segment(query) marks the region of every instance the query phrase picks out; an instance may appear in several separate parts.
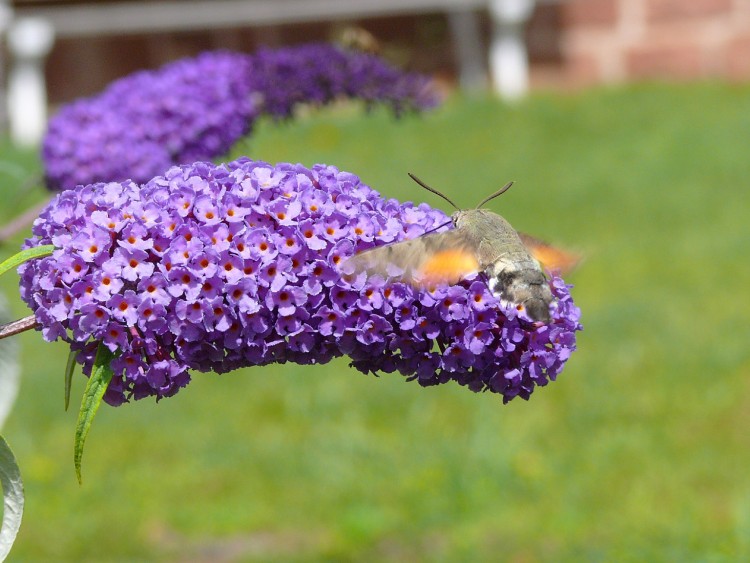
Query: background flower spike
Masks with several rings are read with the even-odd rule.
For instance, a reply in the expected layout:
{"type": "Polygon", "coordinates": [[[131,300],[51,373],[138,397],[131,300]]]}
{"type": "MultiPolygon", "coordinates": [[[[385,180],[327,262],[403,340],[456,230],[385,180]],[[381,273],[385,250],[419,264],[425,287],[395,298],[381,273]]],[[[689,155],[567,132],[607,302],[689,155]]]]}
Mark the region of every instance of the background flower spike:
{"type": "Polygon", "coordinates": [[[250,133],[257,118],[264,115],[279,119],[290,118],[298,104],[323,105],[342,98],[363,100],[368,107],[379,104],[387,106],[398,115],[407,111],[428,109],[438,103],[428,77],[399,70],[375,55],[347,50],[323,43],[273,49],[263,49],[254,54],[218,51],[176,61],[156,70],[137,72],[114,82],[100,94],[65,105],[51,120],[43,142],[42,153],[47,185],[51,190],[67,189],[84,183],[130,180],[145,182],[173,165],[213,159],[225,155],[240,138],[250,133]]]}

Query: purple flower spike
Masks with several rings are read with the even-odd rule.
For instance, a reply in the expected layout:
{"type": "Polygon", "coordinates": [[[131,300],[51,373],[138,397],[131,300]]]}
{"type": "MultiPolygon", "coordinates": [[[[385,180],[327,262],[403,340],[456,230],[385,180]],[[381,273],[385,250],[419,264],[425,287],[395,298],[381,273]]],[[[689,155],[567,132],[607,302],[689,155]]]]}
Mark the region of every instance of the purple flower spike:
{"type": "Polygon", "coordinates": [[[57,195],[35,223],[26,247],[55,243],[60,248],[51,256],[21,265],[21,296],[34,312],[46,340],[64,339],[78,352],[86,374],[90,371],[98,341],[115,351],[114,378],[104,398],[114,406],[133,398],[170,396],[189,382],[189,370],[225,372],[241,367],[289,361],[303,364],[324,363],[337,356],[350,355],[354,367],[365,373],[397,371],[427,387],[453,380],[473,390],[500,393],[505,402],[517,396],[528,398],[536,387],[556,378],[576,346],[580,312],[571,299],[568,286],[557,276],[549,281],[553,293],[552,320],[547,326],[531,323],[493,297],[481,276],[427,292],[374,277],[341,275],[340,263],[357,251],[419,235],[445,224],[448,219],[440,210],[384,199],[353,175],[329,166],[275,165],[243,159],[223,165],[200,163],[171,169],[141,186],[131,182],[84,185],[57,195]]]}
{"type": "MultiPolygon", "coordinates": [[[[396,113],[427,108],[437,104],[426,78],[415,74],[405,74],[372,55],[343,51],[331,45],[311,44],[275,50],[263,50],[255,55],[226,52],[208,52],[193,58],[182,59],[154,71],[142,71],[116,81],[99,95],[67,105],[50,121],[42,149],[48,187],[53,190],[69,189],[77,185],[131,179],[138,183],[145,182],[173,165],[224,156],[238,139],[250,132],[257,117],[264,113],[280,119],[290,117],[295,105],[301,103],[324,104],[339,98],[364,99],[368,105],[385,104],[396,113]]],[[[185,186],[185,192],[173,196],[187,203],[181,215],[190,211],[192,186],[185,186]]]]}
{"type": "Polygon", "coordinates": [[[375,55],[358,52],[344,51],[327,44],[311,44],[274,50],[262,49],[252,58],[254,89],[262,96],[264,112],[277,117],[290,117],[296,103],[302,102],[324,104],[338,98],[360,98],[370,105],[384,103],[390,106],[396,114],[409,110],[429,108],[437,104],[437,100],[426,79],[418,74],[406,74],[392,67],[375,55]]]}
{"type": "Polygon", "coordinates": [[[137,181],[145,181],[175,164],[210,158],[226,153],[234,142],[249,131],[259,111],[252,95],[250,61],[247,55],[225,52],[209,52],[192,59],[183,59],[155,71],[142,71],[114,82],[102,94],[66,105],[51,121],[43,142],[42,152],[48,188],[58,190],[99,181],[117,181],[132,177],[137,181]]]}

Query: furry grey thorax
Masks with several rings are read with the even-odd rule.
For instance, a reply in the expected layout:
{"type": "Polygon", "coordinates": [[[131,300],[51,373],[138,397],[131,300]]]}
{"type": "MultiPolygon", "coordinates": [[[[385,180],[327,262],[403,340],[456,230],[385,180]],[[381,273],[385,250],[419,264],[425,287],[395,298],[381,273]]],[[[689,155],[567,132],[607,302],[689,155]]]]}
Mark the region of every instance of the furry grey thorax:
{"type": "Polygon", "coordinates": [[[512,226],[500,215],[485,209],[456,211],[451,217],[457,229],[466,240],[466,245],[474,250],[481,270],[487,276],[489,289],[496,297],[514,304],[523,306],[532,320],[546,322],[550,321],[549,307],[553,299],[547,280],[540,265],[531,255],[512,226]]]}

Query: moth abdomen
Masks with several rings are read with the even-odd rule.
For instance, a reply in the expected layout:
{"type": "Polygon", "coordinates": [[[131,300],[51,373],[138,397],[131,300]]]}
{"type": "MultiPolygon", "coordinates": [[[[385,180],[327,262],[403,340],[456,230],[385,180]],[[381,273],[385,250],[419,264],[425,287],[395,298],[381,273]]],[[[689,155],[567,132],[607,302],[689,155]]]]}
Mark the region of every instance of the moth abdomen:
{"type": "Polygon", "coordinates": [[[549,305],[554,300],[546,278],[541,270],[532,268],[496,270],[492,265],[484,272],[488,277],[488,285],[493,294],[497,297],[518,306],[524,307],[530,319],[546,323],[550,321],[549,305]]]}

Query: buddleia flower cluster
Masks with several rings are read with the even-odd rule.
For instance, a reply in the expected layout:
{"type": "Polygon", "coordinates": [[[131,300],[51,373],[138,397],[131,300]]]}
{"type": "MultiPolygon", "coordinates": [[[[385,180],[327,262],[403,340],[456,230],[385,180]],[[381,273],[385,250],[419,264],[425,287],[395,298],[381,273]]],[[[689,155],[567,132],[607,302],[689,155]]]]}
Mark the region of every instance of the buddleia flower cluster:
{"type": "Polygon", "coordinates": [[[308,44],[308,45],[275,49],[262,49],[250,58],[253,88],[262,101],[263,112],[277,118],[291,117],[295,105],[301,103],[325,104],[336,99],[361,99],[368,105],[385,104],[397,115],[404,112],[427,109],[436,105],[437,100],[428,80],[422,75],[414,73],[405,73],[387,64],[378,56],[366,53],[340,49],[327,44],[308,44]]]}
{"type": "Polygon", "coordinates": [[[143,183],[173,165],[211,159],[226,154],[236,141],[250,132],[259,115],[287,118],[297,103],[325,104],[339,98],[363,99],[369,105],[383,103],[398,113],[431,107],[437,102],[424,76],[400,72],[374,55],[341,50],[328,44],[310,44],[275,50],[265,49],[254,55],[228,52],[209,52],[169,64],[158,70],[138,72],[114,82],[103,93],[65,105],[51,121],[43,142],[42,153],[47,185],[52,190],[68,189],[80,184],[129,179],[143,183]]]}
{"type": "Polygon", "coordinates": [[[475,391],[486,390],[503,395],[505,402],[517,396],[527,398],[536,387],[556,378],[575,346],[580,314],[564,281],[555,276],[549,281],[555,298],[550,324],[531,323],[492,296],[482,276],[455,285],[424,290],[380,278],[342,275],[341,262],[358,251],[415,237],[450,224],[443,211],[384,198],[352,174],[327,165],[271,164],[242,159],[223,165],[200,163],[176,167],[140,186],[132,181],[91,184],[58,194],[35,222],[26,248],[52,243],[57,249],[51,256],[25,263],[19,268],[22,297],[34,313],[46,340],[68,341],[88,375],[99,342],[115,353],[113,378],[104,400],[115,406],[131,398],[171,396],[188,383],[191,371],[227,372],[243,367],[275,363],[322,364],[345,354],[362,373],[397,372],[426,386],[454,381],[475,391]]]}

